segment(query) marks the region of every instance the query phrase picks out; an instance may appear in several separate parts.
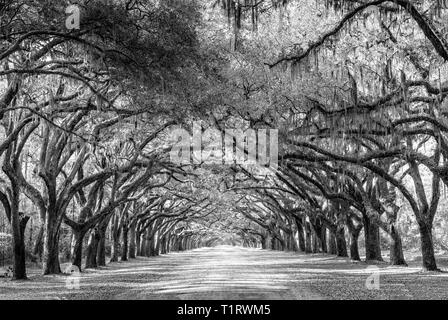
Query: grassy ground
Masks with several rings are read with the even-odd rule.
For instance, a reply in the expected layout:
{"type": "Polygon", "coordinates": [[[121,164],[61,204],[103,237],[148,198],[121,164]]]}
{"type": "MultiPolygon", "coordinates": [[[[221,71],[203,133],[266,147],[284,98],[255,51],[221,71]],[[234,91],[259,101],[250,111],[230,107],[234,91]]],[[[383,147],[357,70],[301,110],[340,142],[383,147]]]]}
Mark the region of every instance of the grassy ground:
{"type": "MultiPolygon", "coordinates": [[[[421,273],[420,262],[417,255],[413,253],[407,253],[407,258],[410,263],[410,267],[394,267],[384,263],[379,263],[374,266],[328,255],[318,254],[307,255],[296,253],[222,246],[214,248],[204,248],[182,253],[172,253],[158,257],[134,259],[128,262],[111,263],[106,267],[96,270],[86,270],[79,278],[79,289],[76,289],[76,278],[64,275],[48,276],[40,276],[40,270],[33,268],[28,272],[30,281],[11,281],[0,278],[0,299],[273,299],[448,299],[448,273],[421,273]],[[379,279],[379,289],[368,289],[365,282],[374,278],[379,279]]],[[[438,261],[441,268],[448,271],[448,257],[442,255],[438,261]]]]}

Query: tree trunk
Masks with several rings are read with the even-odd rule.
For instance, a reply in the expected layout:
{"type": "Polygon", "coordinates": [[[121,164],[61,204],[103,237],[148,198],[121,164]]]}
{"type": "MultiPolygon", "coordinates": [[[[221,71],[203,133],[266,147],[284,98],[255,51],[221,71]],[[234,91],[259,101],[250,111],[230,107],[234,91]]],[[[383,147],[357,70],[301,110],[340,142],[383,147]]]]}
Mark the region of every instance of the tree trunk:
{"type": "Polygon", "coordinates": [[[270,246],[271,250],[276,250],[276,241],[275,243],[276,238],[273,236],[272,235],[271,240],[270,246]]]}
{"type": "Polygon", "coordinates": [[[296,220],[297,230],[298,236],[298,240],[299,248],[301,252],[305,252],[306,247],[305,244],[304,233],[303,226],[301,222],[296,220]]]}
{"type": "Polygon", "coordinates": [[[336,239],[337,255],[341,257],[348,257],[346,240],[345,237],[345,230],[343,226],[338,226],[337,228],[336,235],[336,239]]]}
{"type": "Polygon", "coordinates": [[[311,228],[309,222],[305,222],[305,227],[304,225],[305,233],[305,252],[307,253],[311,253],[312,251],[311,245],[312,247],[311,240],[311,228]]]}
{"type": "Polygon", "coordinates": [[[314,222],[312,223],[313,239],[313,253],[324,252],[324,247],[327,247],[324,243],[324,239],[326,238],[322,237],[323,231],[325,228],[319,218],[316,218],[314,222]]]}
{"type": "Polygon", "coordinates": [[[156,253],[156,238],[155,236],[151,236],[153,237],[149,238],[149,256],[154,256],[158,255],[156,253]]]}
{"type": "Polygon", "coordinates": [[[175,235],[170,238],[170,250],[171,252],[175,252],[177,251],[177,247],[178,237],[175,235]]]}
{"type": "Polygon", "coordinates": [[[152,250],[151,241],[151,230],[148,228],[147,232],[146,232],[144,240],[145,244],[145,246],[144,244],[145,250],[144,254],[146,257],[150,257],[151,255],[151,248],[152,250]]]}
{"type": "Polygon", "coordinates": [[[105,220],[107,221],[103,221],[100,225],[98,229],[98,236],[99,236],[97,245],[96,258],[97,266],[106,266],[106,234],[108,223],[108,219],[105,220]]]}
{"type": "Polygon", "coordinates": [[[42,260],[43,250],[44,227],[44,222],[42,222],[39,228],[39,232],[37,234],[36,240],[35,240],[33,248],[33,262],[37,262],[38,258],[40,260],[42,260]]]}
{"type": "Polygon", "coordinates": [[[124,223],[122,229],[122,239],[123,243],[121,255],[121,261],[127,261],[128,259],[128,231],[129,229],[126,223],[124,223]]]}
{"type": "Polygon", "coordinates": [[[165,235],[164,239],[163,248],[164,246],[163,252],[164,250],[164,254],[168,254],[169,252],[169,235],[165,235]]]}
{"type": "Polygon", "coordinates": [[[184,240],[184,237],[180,236],[178,239],[178,242],[177,251],[183,251],[182,245],[184,240]]]}
{"type": "Polygon", "coordinates": [[[84,230],[80,229],[81,230],[73,230],[74,237],[75,241],[73,250],[72,261],[72,265],[77,266],[81,272],[82,260],[82,253],[84,237],[87,231],[88,230],[84,230]]]}
{"type": "MultiPolygon", "coordinates": [[[[118,261],[119,253],[119,245],[120,247],[119,238],[119,230],[114,229],[117,227],[114,224],[111,229],[112,235],[111,255],[110,263],[111,262],[116,262],[118,261]]],[[[118,223],[118,221],[114,222],[117,223],[118,223]]]]}
{"type": "Polygon", "coordinates": [[[350,256],[351,260],[359,261],[361,260],[360,258],[358,244],[358,240],[361,229],[357,229],[359,230],[350,230],[350,256]]]}
{"type": "Polygon", "coordinates": [[[271,234],[267,233],[265,238],[265,242],[264,246],[266,247],[264,248],[269,250],[270,249],[271,239],[270,235],[271,234]]]}
{"type": "Polygon", "coordinates": [[[312,232],[312,253],[318,253],[319,251],[319,246],[320,248],[319,241],[318,237],[316,233],[317,232],[312,232]]]}
{"type": "Polygon", "coordinates": [[[45,224],[44,242],[43,263],[43,274],[46,275],[53,274],[57,274],[61,273],[59,258],[59,231],[60,223],[57,218],[58,214],[49,210],[46,215],[45,224]]]}
{"type": "Polygon", "coordinates": [[[266,236],[264,236],[260,235],[261,248],[263,249],[267,249],[266,236]]]}
{"type": "MultiPolygon", "coordinates": [[[[9,217],[7,217],[11,226],[12,232],[13,265],[13,273],[12,278],[15,280],[23,280],[27,279],[26,270],[26,261],[25,238],[25,231],[27,223],[30,218],[23,213],[19,211],[20,191],[19,185],[12,175],[12,171],[15,171],[9,166],[4,164],[3,170],[8,176],[11,182],[10,197],[9,202],[5,193],[2,193],[2,200],[1,202],[5,208],[5,212],[6,214],[6,209],[5,205],[9,207],[9,217]]],[[[9,161],[10,155],[6,155],[4,161],[5,162],[9,161]]]]}
{"type": "Polygon", "coordinates": [[[157,232],[157,237],[155,234],[154,237],[154,256],[158,256],[160,252],[160,241],[159,232],[157,232]]]}
{"type": "Polygon", "coordinates": [[[329,244],[329,254],[337,255],[337,245],[336,240],[335,231],[329,229],[329,240],[328,238],[329,244]]]}
{"type": "Polygon", "coordinates": [[[366,216],[364,216],[363,219],[365,238],[366,261],[373,260],[379,261],[383,261],[381,253],[380,239],[379,226],[374,223],[366,216]]]}
{"type": "Polygon", "coordinates": [[[147,238],[147,231],[144,231],[140,236],[140,256],[147,256],[147,243],[148,245],[147,238]]]}
{"type": "Polygon", "coordinates": [[[182,243],[182,238],[181,236],[177,236],[176,239],[176,240],[173,245],[174,246],[174,250],[176,251],[180,251],[181,241],[182,243]]]}
{"type": "Polygon", "coordinates": [[[166,253],[169,253],[171,250],[171,240],[172,242],[171,236],[167,236],[166,247],[166,253]]]}
{"type": "Polygon", "coordinates": [[[142,246],[142,233],[136,230],[136,238],[135,236],[136,244],[136,256],[141,256],[143,255],[142,246]]]}
{"type": "Polygon", "coordinates": [[[26,225],[30,217],[24,215],[24,214],[12,212],[12,222],[11,220],[13,237],[12,241],[14,254],[13,269],[13,280],[23,280],[27,279],[26,270],[26,264],[25,241],[25,233],[26,225]],[[16,216],[17,222],[15,218],[13,217],[16,216]]]}
{"type": "Polygon", "coordinates": [[[299,250],[296,239],[295,238],[295,232],[291,232],[288,237],[289,245],[291,249],[291,250],[296,252],[299,251],[299,250]]]}
{"type": "Polygon", "coordinates": [[[86,255],[86,263],[85,268],[96,268],[98,267],[97,262],[97,254],[98,244],[100,240],[100,235],[97,228],[95,228],[91,233],[89,238],[86,255]]]}
{"type": "Polygon", "coordinates": [[[432,235],[432,225],[423,221],[419,221],[419,227],[421,244],[422,258],[423,269],[426,271],[438,271],[438,270],[435,258],[433,242],[432,235]]]}
{"type": "Polygon", "coordinates": [[[361,219],[356,218],[357,223],[354,222],[351,217],[348,217],[347,222],[346,220],[346,225],[348,229],[350,237],[350,256],[352,260],[358,261],[362,260],[360,258],[358,246],[358,241],[360,233],[363,227],[361,220],[361,219]]]}
{"type": "Polygon", "coordinates": [[[328,252],[327,243],[327,238],[326,233],[327,235],[326,228],[323,224],[322,226],[321,229],[321,241],[322,251],[323,253],[327,253],[328,252]]]}
{"type": "Polygon", "coordinates": [[[134,259],[136,258],[136,245],[137,247],[136,240],[136,224],[135,222],[131,224],[129,235],[129,258],[134,259]]]}
{"type": "Polygon", "coordinates": [[[162,254],[166,254],[166,238],[167,237],[163,236],[160,242],[160,253],[162,254]]]}
{"type": "Polygon", "coordinates": [[[399,233],[394,224],[392,224],[390,228],[391,245],[390,246],[390,264],[395,265],[403,265],[407,266],[407,264],[404,257],[402,243],[401,237],[399,233]]]}

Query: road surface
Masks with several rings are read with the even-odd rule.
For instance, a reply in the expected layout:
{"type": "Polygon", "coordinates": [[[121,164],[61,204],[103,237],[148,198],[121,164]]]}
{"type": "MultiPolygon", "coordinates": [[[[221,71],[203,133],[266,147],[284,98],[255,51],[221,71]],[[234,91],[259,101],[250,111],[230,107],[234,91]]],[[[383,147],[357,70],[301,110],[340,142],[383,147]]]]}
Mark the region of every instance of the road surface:
{"type": "Polygon", "coordinates": [[[0,280],[0,299],[149,299],[153,300],[166,299],[184,300],[217,299],[234,300],[257,299],[265,300],[290,299],[298,300],[317,299],[430,299],[437,298],[448,299],[448,273],[421,273],[417,264],[410,267],[395,267],[385,264],[370,266],[363,262],[352,262],[348,259],[322,254],[307,254],[225,246],[202,248],[186,252],[177,252],[150,258],[141,257],[124,262],[111,263],[107,267],[83,272],[78,278],[64,275],[41,276],[38,269],[29,271],[30,281],[10,281],[0,280]],[[378,289],[365,286],[369,280],[378,279],[378,289]]]}

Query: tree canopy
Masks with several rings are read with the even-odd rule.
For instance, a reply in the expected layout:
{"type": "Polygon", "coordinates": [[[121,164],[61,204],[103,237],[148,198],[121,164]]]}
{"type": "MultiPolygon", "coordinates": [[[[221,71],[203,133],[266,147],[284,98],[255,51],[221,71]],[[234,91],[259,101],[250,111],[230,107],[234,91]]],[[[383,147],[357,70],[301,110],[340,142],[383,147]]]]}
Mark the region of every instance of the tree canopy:
{"type": "MultiPolygon", "coordinates": [[[[224,243],[283,250],[330,253],[360,261],[365,252],[365,260],[383,260],[383,249],[390,250],[390,264],[406,265],[404,249],[420,247],[424,270],[437,270],[436,250],[447,250],[445,191],[448,181],[448,133],[447,106],[448,14],[445,0],[224,0],[196,1],[84,0],[76,2],[80,12],[79,29],[66,29],[68,0],[5,0],[0,3],[0,153],[1,159],[0,190],[1,214],[11,235],[15,279],[26,278],[26,259],[42,262],[43,274],[61,273],[60,260],[69,259],[77,268],[104,266],[108,255],[114,261],[224,243]],[[227,128],[258,132],[257,142],[263,130],[278,130],[278,166],[269,167],[256,162],[251,164],[217,162],[175,163],[169,157],[175,143],[170,134],[177,127],[194,134],[194,123],[201,123],[200,134],[211,128],[223,134],[227,128]],[[360,235],[364,238],[360,254],[360,235]]],[[[240,148],[248,154],[250,138],[240,148]]],[[[239,134],[230,139],[232,151],[239,134]]]]}

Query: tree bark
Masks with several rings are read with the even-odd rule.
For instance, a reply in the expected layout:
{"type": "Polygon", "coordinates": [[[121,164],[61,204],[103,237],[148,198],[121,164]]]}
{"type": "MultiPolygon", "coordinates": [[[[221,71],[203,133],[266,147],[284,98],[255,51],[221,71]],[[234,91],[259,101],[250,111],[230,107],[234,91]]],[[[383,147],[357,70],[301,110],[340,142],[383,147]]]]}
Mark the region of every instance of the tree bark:
{"type": "Polygon", "coordinates": [[[363,227],[361,219],[357,218],[348,217],[346,223],[350,236],[350,258],[353,260],[358,261],[362,260],[360,258],[358,245],[358,241],[360,233],[363,227]],[[355,219],[357,223],[356,223],[351,219],[355,219]]]}
{"type": "Polygon", "coordinates": [[[260,234],[260,238],[261,248],[263,249],[267,249],[266,238],[265,236],[261,235],[260,234]]]}
{"type": "Polygon", "coordinates": [[[109,219],[104,220],[99,226],[98,231],[98,240],[96,254],[96,258],[97,266],[106,266],[106,233],[109,219]]]}
{"type": "Polygon", "coordinates": [[[46,275],[53,274],[57,274],[61,273],[59,258],[59,237],[60,223],[58,220],[58,215],[50,210],[46,213],[45,226],[44,241],[43,264],[43,274],[46,275]]]}
{"type": "Polygon", "coordinates": [[[327,253],[328,252],[327,241],[327,235],[326,228],[323,224],[321,230],[321,239],[322,251],[323,253],[327,253]]]}
{"type": "Polygon", "coordinates": [[[298,220],[296,220],[297,230],[298,236],[298,240],[299,248],[301,252],[305,252],[306,248],[305,243],[303,226],[302,222],[298,220]]]}
{"type": "Polygon", "coordinates": [[[328,238],[329,244],[329,254],[337,255],[337,245],[336,240],[335,231],[333,231],[329,229],[329,240],[328,238]]]}
{"type": "Polygon", "coordinates": [[[271,239],[270,244],[270,249],[272,250],[276,250],[276,244],[275,240],[276,240],[274,236],[273,236],[269,239],[271,239]]]}
{"type": "Polygon", "coordinates": [[[140,243],[139,247],[139,251],[138,255],[141,256],[146,256],[146,247],[147,243],[146,238],[147,231],[143,231],[138,238],[140,243]]]}
{"type": "Polygon", "coordinates": [[[318,253],[319,251],[320,246],[319,243],[319,239],[316,232],[312,232],[312,253],[318,253]]]}
{"type": "Polygon", "coordinates": [[[129,229],[127,224],[125,223],[122,228],[122,239],[123,243],[121,255],[121,261],[127,261],[128,259],[128,231],[129,229]]]}
{"type": "Polygon", "coordinates": [[[144,254],[146,257],[150,257],[152,252],[151,253],[152,248],[151,241],[151,231],[148,227],[148,231],[147,229],[144,240],[145,244],[145,246],[144,244],[145,250],[144,254]]]}
{"type": "Polygon", "coordinates": [[[172,239],[171,236],[167,236],[166,247],[166,253],[169,253],[171,250],[171,243],[172,239]]]}
{"type": "Polygon", "coordinates": [[[79,229],[81,230],[73,230],[75,241],[73,250],[72,261],[72,265],[77,266],[81,272],[82,260],[82,253],[84,238],[87,231],[88,230],[79,229]]]}
{"type": "Polygon", "coordinates": [[[160,242],[160,253],[162,254],[166,254],[166,236],[163,236],[160,242]]]}
{"type": "Polygon", "coordinates": [[[36,240],[35,240],[33,248],[33,262],[37,262],[37,260],[42,260],[43,250],[44,227],[44,221],[42,221],[40,227],[39,226],[39,231],[37,234],[36,240]]]}
{"type": "Polygon", "coordinates": [[[345,237],[345,230],[344,226],[339,226],[337,227],[336,236],[336,242],[337,252],[337,256],[344,257],[348,257],[346,240],[345,237]]]}
{"type": "Polygon", "coordinates": [[[19,212],[18,217],[17,226],[13,226],[13,247],[14,251],[13,274],[13,280],[23,280],[27,279],[26,270],[26,262],[25,239],[25,231],[26,227],[29,217],[19,212]]]}
{"type": "Polygon", "coordinates": [[[153,238],[154,244],[154,256],[158,256],[160,252],[160,240],[159,233],[158,231],[156,236],[155,234],[153,238]]]}
{"type": "Polygon", "coordinates": [[[136,256],[142,256],[143,254],[142,247],[142,243],[145,241],[142,241],[142,234],[138,232],[136,234],[136,256]]]}
{"type": "Polygon", "coordinates": [[[305,221],[304,227],[305,231],[305,252],[307,253],[311,253],[312,251],[311,245],[312,247],[311,240],[311,227],[309,223],[305,221]]]}
{"type": "Polygon", "coordinates": [[[129,258],[131,259],[135,259],[136,257],[136,248],[137,244],[136,237],[136,224],[137,223],[133,222],[130,227],[129,238],[129,258]]]}
{"type": "Polygon", "coordinates": [[[364,215],[363,219],[365,239],[366,261],[372,260],[377,261],[383,261],[381,253],[380,238],[379,227],[365,215],[364,215]]]}
{"type": "Polygon", "coordinates": [[[360,258],[358,244],[358,240],[360,232],[361,229],[357,230],[350,231],[350,258],[353,260],[358,261],[362,260],[360,258]]]}
{"type": "Polygon", "coordinates": [[[85,268],[96,268],[98,267],[97,262],[97,256],[98,244],[100,240],[100,236],[97,228],[95,228],[91,233],[89,238],[86,255],[86,263],[85,268]]]}
{"type": "Polygon", "coordinates": [[[390,263],[393,265],[403,265],[407,266],[407,264],[404,257],[403,250],[402,241],[399,233],[395,226],[392,224],[390,228],[391,245],[390,246],[390,263]]]}
{"type": "Polygon", "coordinates": [[[116,262],[118,261],[119,253],[119,249],[120,245],[119,241],[120,235],[120,228],[121,228],[118,216],[117,215],[113,217],[113,221],[111,229],[112,237],[111,253],[111,257],[110,262],[116,262]]]}
{"type": "Polygon", "coordinates": [[[424,271],[438,271],[438,270],[435,258],[433,242],[432,235],[432,225],[423,221],[419,221],[419,228],[421,244],[422,258],[422,263],[424,271]]]}
{"type": "Polygon", "coordinates": [[[295,237],[295,232],[291,232],[288,236],[288,240],[290,245],[291,250],[296,252],[299,251],[298,245],[296,240],[295,237]]]}
{"type": "Polygon", "coordinates": [[[326,249],[326,244],[324,244],[325,241],[325,237],[323,237],[323,230],[325,230],[325,228],[322,223],[322,221],[318,218],[316,218],[314,222],[313,220],[312,226],[313,236],[313,253],[324,252],[324,246],[326,249]]]}

